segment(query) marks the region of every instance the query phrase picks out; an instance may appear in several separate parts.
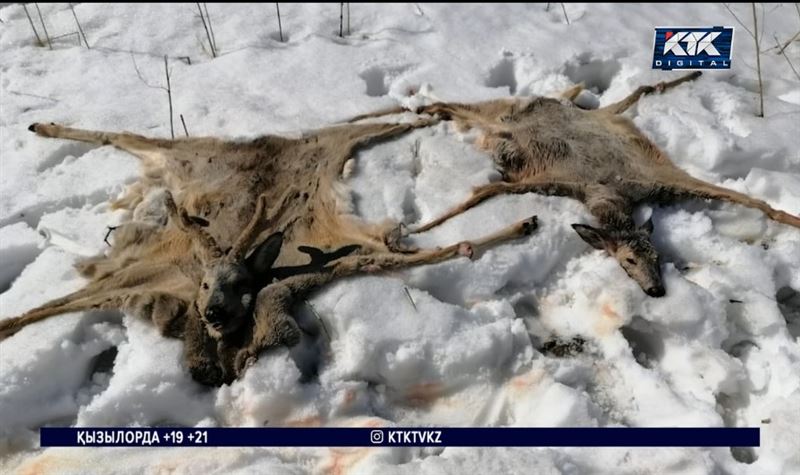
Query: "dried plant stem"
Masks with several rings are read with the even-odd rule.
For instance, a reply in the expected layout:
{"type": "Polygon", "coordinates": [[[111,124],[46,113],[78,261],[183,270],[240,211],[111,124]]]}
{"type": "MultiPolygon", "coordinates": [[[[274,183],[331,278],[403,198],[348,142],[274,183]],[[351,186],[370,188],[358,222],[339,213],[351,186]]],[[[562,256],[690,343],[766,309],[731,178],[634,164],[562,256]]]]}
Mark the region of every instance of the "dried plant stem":
{"type": "Polygon", "coordinates": [[[567,14],[564,3],[561,3],[562,10],[567,24],[569,25],[570,23],[570,21],[567,14]]]}
{"type": "Polygon", "coordinates": [[[51,40],[47,31],[45,23],[39,7],[38,3],[34,3],[46,38],[49,49],[53,50],[51,40]]]}
{"type": "Polygon", "coordinates": [[[415,311],[418,311],[417,307],[412,297],[408,288],[409,287],[404,286],[404,290],[407,297],[415,311]]]}
{"type": "Polygon", "coordinates": [[[210,48],[211,49],[212,57],[216,58],[216,49],[213,41],[202,9],[200,3],[196,3],[198,10],[200,14],[202,24],[206,33],[210,48]]]}
{"type": "Polygon", "coordinates": [[[25,4],[22,4],[23,8],[26,15],[29,21],[37,40],[37,46],[43,46],[44,44],[35,27],[32,19],[25,4]]]}
{"type": "Polygon", "coordinates": [[[81,36],[85,45],[89,50],[90,48],[84,32],[76,14],[72,3],[68,4],[74,18],[81,36]]]}
{"type": "Polygon", "coordinates": [[[189,137],[189,135],[186,124],[184,118],[184,117],[181,113],[180,116],[179,116],[184,130],[186,137],[189,137]]]}
{"type": "Polygon", "coordinates": [[[778,46],[780,54],[784,57],[792,70],[797,79],[800,80],[800,74],[795,68],[789,57],[786,54],[784,50],[786,48],[780,48],[780,43],[777,37],[778,36],[774,36],[775,41],[777,46],[778,46]]]}
{"type": "Polygon", "coordinates": [[[203,2],[203,8],[205,12],[205,15],[208,26],[210,33],[212,42],[215,50],[217,49],[216,39],[214,33],[212,24],[209,13],[208,14],[207,4],[203,2]]]}
{"type": "Polygon", "coordinates": [[[735,19],[745,30],[751,37],[755,37],[755,35],[739,18],[727,4],[723,3],[723,5],[735,19]]]}
{"type": "Polygon", "coordinates": [[[339,37],[342,38],[343,36],[343,17],[344,3],[340,3],[340,20],[339,37]]]}
{"type": "Polygon", "coordinates": [[[763,88],[763,84],[761,72],[760,59],[760,54],[758,34],[758,29],[756,9],[755,3],[751,3],[752,7],[754,32],[753,37],[755,42],[757,66],[757,70],[759,85],[759,96],[760,100],[759,117],[764,117],[764,107],[763,88]]]}
{"type": "Polygon", "coordinates": [[[277,4],[276,2],[276,8],[278,21],[279,31],[279,37],[281,42],[284,42],[284,39],[282,31],[282,27],[280,11],[278,2],[277,4]]]}
{"type": "Polygon", "coordinates": [[[175,137],[174,132],[173,113],[173,109],[171,89],[170,76],[168,66],[168,56],[164,55],[164,60],[166,79],[166,91],[168,96],[169,108],[169,120],[170,124],[171,138],[174,139],[175,137]]]}

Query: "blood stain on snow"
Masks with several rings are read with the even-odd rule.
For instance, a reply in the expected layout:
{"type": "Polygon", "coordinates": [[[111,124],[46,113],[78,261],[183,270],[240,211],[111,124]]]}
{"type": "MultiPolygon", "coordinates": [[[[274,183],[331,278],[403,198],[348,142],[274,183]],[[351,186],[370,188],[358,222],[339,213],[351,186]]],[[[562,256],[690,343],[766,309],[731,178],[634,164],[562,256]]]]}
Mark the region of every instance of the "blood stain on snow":
{"type": "Polygon", "coordinates": [[[318,415],[314,415],[296,419],[288,420],[285,424],[286,427],[320,427],[322,424],[322,418],[318,415]]]}
{"type": "Polygon", "coordinates": [[[616,310],[610,302],[604,302],[601,307],[600,318],[595,322],[594,329],[597,335],[602,336],[607,336],[618,329],[623,325],[623,318],[616,310]]]}
{"type": "Polygon", "coordinates": [[[439,382],[427,382],[411,386],[405,393],[405,400],[410,406],[417,407],[427,407],[431,405],[444,394],[445,388],[443,384],[439,382]]]}
{"type": "Polygon", "coordinates": [[[545,372],[541,369],[533,369],[525,373],[515,376],[508,381],[507,386],[512,393],[525,393],[534,387],[539,385],[545,376],[545,372]]]}

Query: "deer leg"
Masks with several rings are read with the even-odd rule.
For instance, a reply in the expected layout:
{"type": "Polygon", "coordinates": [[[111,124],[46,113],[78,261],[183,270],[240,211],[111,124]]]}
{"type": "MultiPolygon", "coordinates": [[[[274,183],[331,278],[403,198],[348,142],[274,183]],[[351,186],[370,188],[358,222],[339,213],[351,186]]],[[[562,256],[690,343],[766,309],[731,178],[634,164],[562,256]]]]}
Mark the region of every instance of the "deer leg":
{"type": "Polygon", "coordinates": [[[392,253],[384,253],[360,256],[346,256],[339,259],[329,266],[314,274],[297,275],[270,285],[260,291],[256,303],[254,331],[252,341],[238,352],[234,365],[237,376],[241,376],[246,368],[255,362],[260,352],[269,347],[280,345],[291,345],[297,344],[300,332],[290,313],[291,307],[298,299],[335,279],[365,273],[375,273],[420,265],[433,264],[458,256],[473,258],[480,252],[494,245],[534,233],[538,226],[537,217],[533,216],[494,233],[471,242],[462,242],[439,249],[427,250],[408,255],[392,253]]]}
{"type": "Polygon", "coordinates": [[[712,199],[733,203],[760,210],[772,220],[777,222],[795,227],[800,229],[800,217],[791,214],[784,211],[775,209],[766,202],[726,188],[715,185],[691,177],[675,182],[664,185],[671,193],[675,198],[689,198],[712,199]]]}
{"type": "Polygon", "coordinates": [[[35,123],[30,126],[29,130],[34,131],[38,136],[67,139],[86,142],[98,145],[109,145],[133,155],[146,163],[151,162],[156,164],[163,162],[165,150],[173,148],[178,144],[196,142],[206,142],[210,139],[198,138],[192,138],[177,140],[150,138],[135,134],[95,131],[65,127],[60,125],[35,123]]]}
{"type": "MultiPolygon", "coordinates": [[[[462,131],[475,127],[479,127],[491,133],[498,134],[505,132],[505,128],[490,118],[478,111],[472,106],[456,103],[435,103],[418,109],[418,113],[424,113],[443,120],[450,120],[455,121],[462,131]]],[[[504,102],[503,101],[490,101],[481,105],[486,105],[495,102],[504,102]]]]}
{"type": "Polygon", "coordinates": [[[371,118],[375,118],[409,112],[413,112],[417,114],[423,113],[433,115],[439,114],[448,117],[460,110],[465,110],[469,109],[465,105],[456,103],[446,103],[439,102],[419,107],[414,110],[410,110],[400,106],[380,110],[355,116],[347,121],[349,123],[371,118]]]}
{"type": "Polygon", "coordinates": [[[351,126],[357,127],[351,135],[351,139],[355,148],[365,147],[377,142],[386,140],[406,133],[418,128],[424,128],[438,123],[437,119],[421,119],[410,123],[394,124],[386,123],[359,125],[351,126]]]}
{"type": "Polygon", "coordinates": [[[52,301],[40,307],[35,308],[17,317],[12,317],[0,321],[0,342],[27,326],[54,316],[67,313],[87,310],[116,309],[121,307],[121,300],[118,296],[90,295],[89,289],[85,288],[74,293],[52,301]]]}
{"type": "Polygon", "coordinates": [[[414,122],[401,124],[389,123],[359,124],[348,126],[353,130],[348,136],[349,144],[342,155],[332,161],[332,166],[338,176],[344,174],[345,165],[357,149],[369,146],[379,142],[405,134],[415,129],[427,127],[438,123],[438,119],[421,119],[414,122]]]}
{"type": "Polygon", "coordinates": [[[183,338],[185,331],[187,311],[190,307],[188,302],[167,293],[155,292],[142,292],[124,298],[123,306],[126,312],[144,320],[151,321],[163,336],[173,338],[183,338]]]}
{"type": "Polygon", "coordinates": [[[629,96],[618,102],[598,109],[598,111],[607,112],[613,114],[620,114],[638,102],[641,97],[656,92],[661,93],[673,88],[685,82],[691,81],[700,77],[702,73],[699,70],[672,81],[665,82],[661,82],[653,86],[640,86],[629,96]]]}
{"type": "Polygon", "coordinates": [[[346,123],[351,123],[370,118],[375,118],[404,113],[407,112],[413,112],[401,106],[391,107],[393,108],[384,109],[368,113],[358,115],[347,120],[346,123]]]}
{"type": "Polygon", "coordinates": [[[232,380],[232,376],[228,375],[224,364],[221,360],[218,349],[218,342],[209,335],[205,326],[195,312],[190,312],[185,319],[184,335],[184,361],[193,379],[201,384],[217,387],[232,380]]]}
{"type": "MultiPolygon", "coordinates": [[[[267,286],[259,292],[255,305],[253,326],[251,338],[244,347],[238,350],[233,360],[233,371],[236,377],[241,377],[246,369],[256,361],[259,354],[270,347],[283,346],[292,347],[300,341],[300,331],[294,319],[291,315],[291,309],[296,299],[293,295],[290,287],[281,283],[275,283],[267,286]]],[[[301,280],[317,280],[317,273],[293,278],[301,280]]]]}
{"type": "Polygon", "coordinates": [[[513,183],[501,182],[488,184],[474,189],[472,196],[465,201],[446,212],[439,217],[412,230],[407,234],[418,234],[429,230],[493,197],[505,194],[522,194],[530,192],[553,196],[567,196],[580,199],[583,187],[576,183],[548,180],[513,183]]]}
{"type": "Polygon", "coordinates": [[[172,146],[174,141],[167,139],[150,138],[139,135],[128,133],[119,133],[87,130],[67,127],[53,123],[49,124],[37,123],[33,123],[28,129],[40,136],[44,137],[59,138],[79,141],[91,143],[98,145],[113,145],[126,151],[135,150],[159,148],[168,148],[172,146]]]}
{"type": "Polygon", "coordinates": [[[365,273],[373,273],[404,268],[419,265],[424,265],[437,263],[459,255],[473,258],[482,251],[500,243],[529,235],[539,227],[537,217],[533,216],[493,233],[472,241],[463,241],[443,248],[422,250],[412,254],[384,253],[343,257],[326,268],[328,272],[315,275],[318,280],[300,281],[296,283],[289,279],[284,283],[292,288],[293,294],[301,293],[337,277],[343,277],[365,273]]]}

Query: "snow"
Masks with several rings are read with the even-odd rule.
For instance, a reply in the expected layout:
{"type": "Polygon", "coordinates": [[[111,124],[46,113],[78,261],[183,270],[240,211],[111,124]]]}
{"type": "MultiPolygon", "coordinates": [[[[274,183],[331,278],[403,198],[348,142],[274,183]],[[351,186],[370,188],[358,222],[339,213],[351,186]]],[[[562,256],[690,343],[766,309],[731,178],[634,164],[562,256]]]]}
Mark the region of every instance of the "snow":
{"type": "MultiPolygon", "coordinates": [[[[592,220],[577,201],[529,195],[496,198],[416,239],[420,246],[433,246],[479,236],[536,213],[542,226],[531,238],[493,248],[473,262],[463,259],[389,275],[347,279],[322,290],[295,311],[305,335],[297,348],[269,351],[234,385],[212,390],[194,383],[181,362],[181,342],[160,337],[154,327],[115,312],[70,314],[34,325],[0,344],[0,468],[28,473],[174,472],[179,473],[692,473],[769,474],[800,473],[800,338],[797,321],[800,284],[800,232],[738,206],[696,202],[639,211],[642,218],[652,213],[667,291],[665,298],[649,299],[611,258],[586,246],[569,225],[592,220]],[[716,426],[761,427],[761,448],[558,449],[487,448],[229,449],[40,449],[37,428],[48,425],[317,426],[716,426]],[[585,340],[579,353],[560,357],[544,350],[545,341],[585,340]]],[[[413,107],[433,100],[474,101],[507,96],[555,93],[583,80],[589,89],[578,100],[587,105],[611,104],[642,84],[652,84],[679,74],[650,70],[653,27],[667,25],[734,25],[736,32],[732,70],[711,72],[664,95],[645,96],[630,114],[638,126],[690,174],[762,199],[795,215],[800,214],[800,84],[785,59],[770,49],[761,56],[766,117],[756,117],[758,84],[751,38],[721,4],[564,4],[570,24],[557,4],[430,5],[426,4],[351,5],[351,35],[339,39],[337,4],[281,4],[285,44],[277,41],[277,19],[272,5],[208,5],[220,54],[213,60],[194,4],[81,4],[74,8],[92,48],[79,47],[75,35],[54,39],[53,50],[37,46],[21,5],[0,8],[0,318],[12,316],[81,287],[83,281],[71,267],[79,257],[103,252],[105,230],[125,217],[107,206],[138,174],[136,159],[116,149],[35,137],[25,129],[32,121],[52,121],[84,128],[170,136],[162,57],[169,54],[176,134],[184,133],[177,114],[183,114],[190,135],[252,137],[262,133],[296,133],[397,104],[413,107]]],[[[472,187],[499,179],[488,157],[471,146],[476,137],[442,124],[360,152],[349,180],[353,211],[370,221],[424,222],[466,198],[472,187]]],[[[759,7],[764,49],[797,33],[799,19],[792,3],[759,7]]],[[[40,4],[52,38],[76,31],[68,4],[40,4]]],[[[794,41],[785,51],[797,67],[800,43],[794,41]]],[[[747,23],[749,5],[730,6],[747,23]]]]}

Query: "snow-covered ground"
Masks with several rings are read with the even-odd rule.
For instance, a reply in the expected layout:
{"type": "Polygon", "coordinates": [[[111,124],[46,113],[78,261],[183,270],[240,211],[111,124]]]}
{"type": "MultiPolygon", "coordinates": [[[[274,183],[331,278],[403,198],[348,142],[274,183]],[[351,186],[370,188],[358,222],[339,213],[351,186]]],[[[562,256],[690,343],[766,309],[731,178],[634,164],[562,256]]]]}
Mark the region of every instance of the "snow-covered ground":
{"type": "MultiPolygon", "coordinates": [[[[800,474],[800,230],[772,223],[757,212],[734,206],[696,202],[652,210],[668,294],[662,299],[647,298],[610,257],[588,248],[569,225],[592,220],[581,204],[567,199],[528,195],[497,198],[418,239],[429,246],[479,236],[534,213],[540,217],[541,229],[528,239],[493,249],[474,262],[463,259],[391,275],[339,281],[310,300],[326,327],[322,329],[308,306],[296,312],[308,335],[298,348],[265,354],[240,382],[213,390],[195,384],[181,364],[181,342],[161,338],[151,325],[115,313],[67,315],[30,327],[0,344],[0,471],[26,473],[469,473],[595,473],[800,474]],[[37,428],[46,425],[113,426],[402,426],[427,424],[461,426],[760,426],[760,448],[625,449],[417,448],[312,449],[39,449],[37,428]],[[561,357],[545,350],[545,341],[584,339],[582,351],[561,357]]],[[[338,39],[339,5],[280,5],[285,42],[279,43],[275,5],[208,5],[219,54],[212,60],[196,5],[79,4],[74,7],[92,49],[79,46],[68,4],[40,4],[54,48],[38,47],[21,5],[0,8],[0,317],[10,317],[83,285],[71,265],[82,256],[103,252],[105,227],[123,219],[105,204],[138,175],[136,159],[115,149],[35,137],[25,129],[34,121],[51,121],[85,128],[170,136],[167,101],[164,84],[163,55],[169,55],[176,133],[184,133],[177,114],[183,114],[190,135],[245,137],[315,128],[375,109],[433,99],[471,101],[507,96],[553,93],[584,80],[603,105],[619,99],[635,88],[679,75],[650,69],[654,26],[729,25],[736,27],[732,70],[709,73],[662,96],[646,96],[630,114],[641,129],[692,175],[753,195],[796,215],[800,210],[800,81],[772,46],[800,31],[800,17],[794,3],[758,6],[766,118],[756,118],[758,85],[753,40],[721,4],[565,5],[569,25],[559,3],[517,5],[351,5],[350,35],[338,39]]],[[[468,196],[471,187],[497,178],[489,158],[470,145],[473,138],[442,124],[362,152],[350,182],[355,212],[370,220],[425,221],[468,196]]],[[[753,19],[749,3],[731,6],[748,28],[753,19]]],[[[800,68],[800,41],[784,50],[800,68]]]]}

